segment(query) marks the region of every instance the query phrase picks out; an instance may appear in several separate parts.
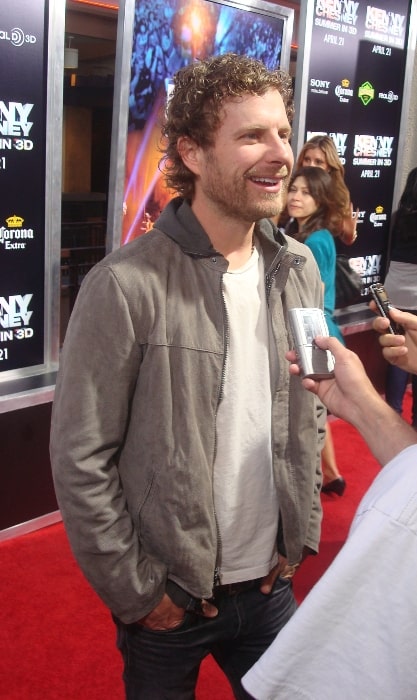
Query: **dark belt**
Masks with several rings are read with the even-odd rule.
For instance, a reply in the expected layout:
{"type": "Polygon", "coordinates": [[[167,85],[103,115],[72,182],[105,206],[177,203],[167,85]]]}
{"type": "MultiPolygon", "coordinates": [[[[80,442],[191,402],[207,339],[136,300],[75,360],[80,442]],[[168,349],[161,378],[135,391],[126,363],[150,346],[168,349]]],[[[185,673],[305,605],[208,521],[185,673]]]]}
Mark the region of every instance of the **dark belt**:
{"type": "Polygon", "coordinates": [[[215,598],[220,595],[233,596],[243,592],[248,591],[255,588],[259,586],[262,580],[262,578],[255,579],[244,581],[218,585],[214,587],[213,592],[213,597],[215,598]]]}

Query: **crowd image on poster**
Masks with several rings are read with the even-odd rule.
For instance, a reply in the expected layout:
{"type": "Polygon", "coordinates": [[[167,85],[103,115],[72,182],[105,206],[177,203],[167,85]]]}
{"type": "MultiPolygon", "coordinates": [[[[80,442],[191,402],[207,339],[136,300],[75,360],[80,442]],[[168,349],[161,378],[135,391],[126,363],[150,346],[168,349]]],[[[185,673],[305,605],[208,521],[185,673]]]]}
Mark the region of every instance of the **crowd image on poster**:
{"type": "Polygon", "coordinates": [[[229,52],[252,56],[262,61],[270,68],[281,67],[283,43],[285,36],[285,19],[272,3],[258,1],[252,9],[250,5],[240,6],[207,0],[136,0],[131,59],[128,132],[126,154],[126,180],[124,190],[122,244],[149,230],[163,208],[173,194],[165,188],[158,165],[160,160],[161,115],[169,95],[172,79],[177,70],[195,60],[229,52]]]}

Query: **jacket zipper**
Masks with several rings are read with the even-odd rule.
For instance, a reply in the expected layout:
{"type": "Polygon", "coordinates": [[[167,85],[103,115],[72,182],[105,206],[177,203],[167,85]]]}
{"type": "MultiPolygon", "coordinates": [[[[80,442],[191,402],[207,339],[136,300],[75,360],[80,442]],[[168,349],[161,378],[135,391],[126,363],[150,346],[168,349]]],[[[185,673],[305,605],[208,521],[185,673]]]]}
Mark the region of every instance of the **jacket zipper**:
{"type": "MultiPolygon", "coordinates": [[[[223,283],[223,277],[222,275],[220,285],[221,285],[220,292],[222,302],[224,318],[224,327],[225,331],[224,336],[224,355],[220,387],[217,406],[218,407],[223,397],[224,386],[225,382],[225,375],[227,358],[229,345],[229,324],[226,304],[222,287],[223,283]]],[[[220,585],[220,563],[222,548],[222,542],[215,504],[214,491],[213,492],[213,510],[216,528],[217,542],[216,559],[213,580],[213,585],[215,586],[220,585]]],[[[216,420],[215,441],[213,463],[213,467],[212,484],[214,489],[214,466],[217,454],[217,410],[216,412],[216,420]]]]}
{"type": "Polygon", "coordinates": [[[265,281],[266,297],[267,303],[269,306],[269,298],[273,283],[277,274],[280,269],[282,261],[283,253],[283,249],[281,248],[276,255],[273,260],[266,273],[265,277],[265,281]]]}

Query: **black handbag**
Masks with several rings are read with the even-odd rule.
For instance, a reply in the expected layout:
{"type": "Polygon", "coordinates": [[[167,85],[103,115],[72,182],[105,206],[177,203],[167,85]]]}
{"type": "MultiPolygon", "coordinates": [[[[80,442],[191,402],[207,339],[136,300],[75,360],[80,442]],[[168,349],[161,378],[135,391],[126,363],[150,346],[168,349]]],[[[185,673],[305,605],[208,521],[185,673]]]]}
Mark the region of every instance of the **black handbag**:
{"type": "Polygon", "coordinates": [[[361,302],[361,297],[362,281],[360,275],[350,266],[349,259],[346,255],[340,254],[336,254],[336,270],[335,287],[336,291],[335,298],[335,308],[341,308],[361,302]]]}

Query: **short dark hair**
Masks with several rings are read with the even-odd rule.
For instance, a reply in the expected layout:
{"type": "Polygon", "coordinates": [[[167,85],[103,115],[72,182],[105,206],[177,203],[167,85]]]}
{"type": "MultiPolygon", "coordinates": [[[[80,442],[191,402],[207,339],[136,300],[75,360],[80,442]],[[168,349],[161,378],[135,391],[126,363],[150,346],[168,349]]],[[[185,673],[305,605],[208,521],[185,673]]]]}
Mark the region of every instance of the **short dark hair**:
{"type": "Polygon", "coordinates": [[[402,208],[407,211],[414,212],[417,210],[417,168],[413,168],[408,174],[405,187],[400,199],[399,206],[400,210],[402,208]]]}
{"type": "Polygon", "coordinates": [[[294,114],[292,82],[288,73],[279,69],[270,70],[261,61],[238,54],[228,53],[192,63],[180,69],[174,77],[173,93],[168,102],[162,133],[165,138],[162,150],[165,154],[160,164],[163,169],[167,186],[187,198],[191,198],[194,192],[195,176],[184,164],[177,148],[178,139],[182,136],[187,136],[200,147],[207,148],[214,144],[214,136],[221,123],[223,106],[225,99],[239,97],[246,94],[255,95],[262,95],[271,89],[276,89],[282,97],[288,118],[291,123],[294,114]]]}
{"type": "Polygon", "coordinates": [[[411,240],[415,241],[417,237],[416,225],[417,209],[417,168],[413,168],[408,174],[405,187],[400,199],[398,209],[394,212],[391,223],[393,245],[393,249],[398,245],[409,242],[411,240]]]}

